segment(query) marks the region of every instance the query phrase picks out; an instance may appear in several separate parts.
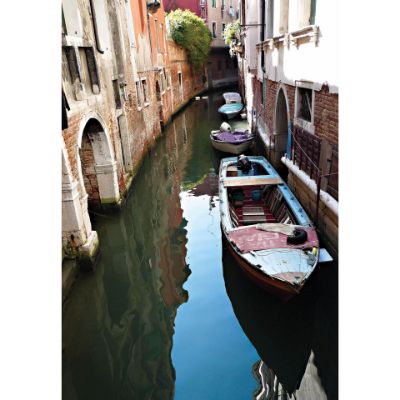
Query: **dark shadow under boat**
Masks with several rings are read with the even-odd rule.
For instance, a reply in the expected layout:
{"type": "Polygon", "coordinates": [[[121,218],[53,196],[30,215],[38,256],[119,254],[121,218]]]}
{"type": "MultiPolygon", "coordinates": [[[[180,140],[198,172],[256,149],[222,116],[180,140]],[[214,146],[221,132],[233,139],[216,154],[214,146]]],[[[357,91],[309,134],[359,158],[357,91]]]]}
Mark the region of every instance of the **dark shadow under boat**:
{"type": "Polygon", "coordinates": [[[290,302],[283,304],[273,296],[247,279],[241,269],[237,267],[236,262],[228,250],[224,248],[223,257],[223,265],[226,290],[232,304],[234,312],[243,330],[256,349],[265,365],[273,372],[288,394],[294,393],[299,387],[305,371],[311,352],[315,297],[312,293],[306,290],[290,302]]]}

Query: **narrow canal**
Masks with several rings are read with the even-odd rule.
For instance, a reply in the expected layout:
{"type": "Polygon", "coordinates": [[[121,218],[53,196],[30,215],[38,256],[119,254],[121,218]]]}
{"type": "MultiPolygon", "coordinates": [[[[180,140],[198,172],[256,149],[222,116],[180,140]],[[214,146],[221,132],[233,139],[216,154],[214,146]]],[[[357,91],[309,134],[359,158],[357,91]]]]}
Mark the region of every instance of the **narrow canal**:
{"type": "Polygon", "coordinates": [[[219,157],[209,144],[209,131],[220,126],[221,120],[216,110],[222,103],[221,93],[212,93],[209,98],[193,102],[170,123],[142,165],[125,206],[120,213],[101,216],[93,214],[93,224],[100,237],[101,257],[95,273],[81,274],[63,311],[63,399],[97,400],[132,399],[142,400],[153,399],[202,400],[231,399],[289,399],[294,392],[297,399],[337,399],[337,268],[335,263],[317,271],[303,293],[289,304],[283,305],[247,280],[223,246],[219,222],[219,206],[217,184],[219,157]]]}

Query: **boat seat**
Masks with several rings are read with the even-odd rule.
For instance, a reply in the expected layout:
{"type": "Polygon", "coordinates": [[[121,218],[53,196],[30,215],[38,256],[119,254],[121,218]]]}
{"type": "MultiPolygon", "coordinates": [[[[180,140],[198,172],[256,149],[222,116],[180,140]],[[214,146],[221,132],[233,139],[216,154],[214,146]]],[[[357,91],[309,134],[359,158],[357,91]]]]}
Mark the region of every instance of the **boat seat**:
{"type": "Polygon", "coordinates": [[[265,215],[265,211],[264,211],[263,207],[244,206],[243,207],[243,216],[249,216],[254,215],[252,216],[259,215],[265,215]]]}
{"type": "Polygon", "coordinates": [[[267,222],[267,217],[264,215],[243,215],[242,221],[244,225],[251,224],[267,222]]]}

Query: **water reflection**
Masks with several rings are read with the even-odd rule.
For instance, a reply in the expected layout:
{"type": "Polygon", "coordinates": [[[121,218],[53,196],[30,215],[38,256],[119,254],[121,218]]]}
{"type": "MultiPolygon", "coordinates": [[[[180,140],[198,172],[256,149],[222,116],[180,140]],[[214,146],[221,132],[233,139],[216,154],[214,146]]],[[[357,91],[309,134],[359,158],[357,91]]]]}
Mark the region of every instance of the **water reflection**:
{"type": "Polygon", "coordinates": [[[322,385],[330,400],[337,394],[337,347],[333,346],[337,329],[331,304],[336,300],[335,286],[331,281],[338,275],[325,276],[318,274],[314,277],[315,287],[297,306],[284,310],[271,299],[240,277],[225,254],[223,267],[218,204],[218,169],[221,155],[212,150],[208,133],[220,125],[221,119],[217,111],[221,93],[212,93],[207,100],[195,101],[174,119],[144,162],[133,184],[133,189],[121,214],[94,217],[93,225],[99,234],[102,257],[95,273],[81,276],[76,284],[63,312],[63,399],[177,399],[189,400],[250,399],[259,380],[258,395],[264,396],[263,389],[274,387],[272,377],[289,392],[301,386],[295,393],[306,393],[303,382],[322,382],[314,392],[322,385]]]}
{"type": "MultiPolygon", "coordinates": [[[[254,395],[254,399],[299,399],[310,400],[337,399],[337,358],[335,354],[337,350],[337,330],[332,325],[333,330],[328,336],[326,331],[320,329],[324,322],[320,314],[321,308],[317,305],[321,298],[321,294],[317,288],[321,288],[321,279],[326,278],[321,271],[320,276],[306,288],[302,294],[287,304],[283,304],[247,279],[226,248],[223,254],[224,276],[227,293],[230,299],[236,316],[242,328],[256,349],[262,359],[253,366],[253,372],[259,384],[259,388],[254,395]],[[329,348],[319,345],[324,342],[328,344],[329,348]]],[[[334,315],[327,315],[328,319],[335,320],[334,315]]],[[[329,282],[334,288],[334,281],[329,282]]]]}
{"type": "Polygon", "coordinates": [[[66,306],[63,321],[63,398],[68,399],[125,399],[129,398],[146,399],[173,399],[175,372],[171,359],[172,339],[177,308],[188,299],[188,294],[183,285],[190,273],[186,260],[186,221],[183,217],[179,194],[181,181],[190,151],[185,152],[189,144],[184,118],[177,118],[171,126],[171,130],[152,151],[151,157],[145,159],[142,171],[134,181],[135,188],[121,214],[96,219],[93,224],[100,234],[102,257],[96,273],[82,277],[75,286],[73,295],[66,306]]]}

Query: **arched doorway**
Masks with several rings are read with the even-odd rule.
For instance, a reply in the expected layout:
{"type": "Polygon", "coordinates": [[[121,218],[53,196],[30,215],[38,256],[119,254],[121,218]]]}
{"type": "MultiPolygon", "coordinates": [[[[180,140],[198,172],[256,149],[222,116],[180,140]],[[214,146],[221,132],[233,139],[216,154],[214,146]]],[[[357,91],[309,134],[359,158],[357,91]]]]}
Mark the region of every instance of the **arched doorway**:
{"type": "Polygon", "coordinates": [[[78,143],[79,153],[79,160],[81,172],[81,185],[87,194],[89,207],[93,208],[97,208],[102,205],[118,203],[120,199],[116,167],[116,163],[113,158],[109,141],[101,123],[96,118],[90,118],[87,122],[83,130],[80,143],[78,143]]]}
{"type": "Polygon", "coordinates": [[[275,160],[278,164],[283,155],[286,153],[287,146],[288,132],[288,111],[286,97],[284,92],[282,88],[279,89],[276,105],[275,118],[275,128],[274,132],[275,150],[275,160]]]}

